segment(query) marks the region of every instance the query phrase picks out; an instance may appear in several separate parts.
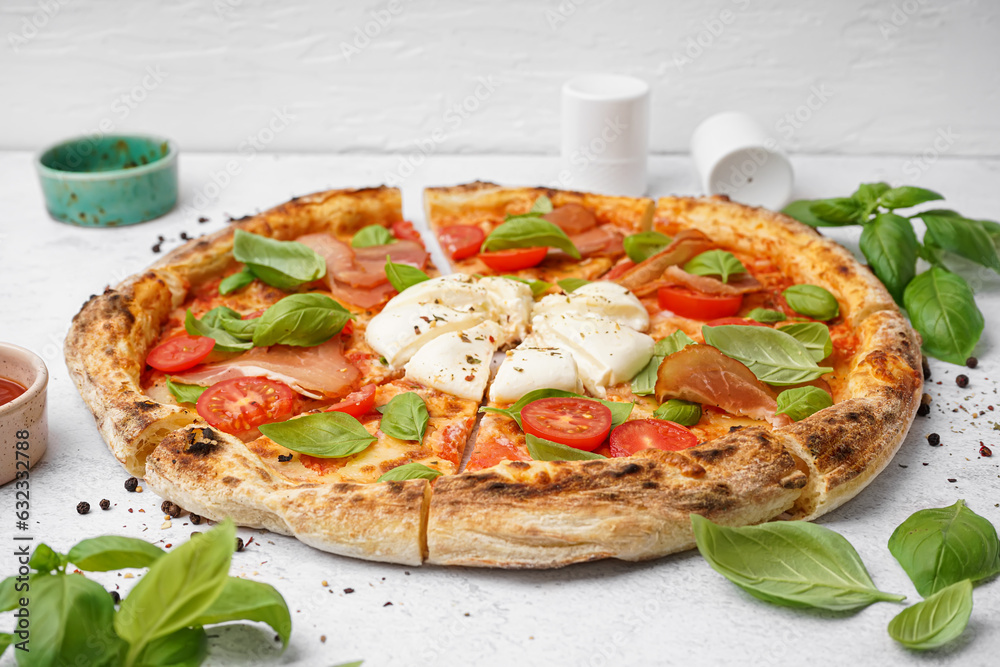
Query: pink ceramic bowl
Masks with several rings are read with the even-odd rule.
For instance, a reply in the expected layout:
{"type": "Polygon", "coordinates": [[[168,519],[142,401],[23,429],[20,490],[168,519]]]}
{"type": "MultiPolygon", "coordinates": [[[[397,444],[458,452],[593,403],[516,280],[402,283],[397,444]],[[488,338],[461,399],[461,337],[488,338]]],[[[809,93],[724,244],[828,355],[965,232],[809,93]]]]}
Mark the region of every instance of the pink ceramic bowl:
{"type": "Polygon", "coordinates": [[[13,380],[27,388],[25,392],[10,402],[0,406],[0,485],[15,479],[28,479],[28,469],[40,460],[46,451],[48,434],[46,415],[46,393],[49,374],[44,363],[38,356],[26,349],[16,345],[0,342],[0,376],[13,380]]]}

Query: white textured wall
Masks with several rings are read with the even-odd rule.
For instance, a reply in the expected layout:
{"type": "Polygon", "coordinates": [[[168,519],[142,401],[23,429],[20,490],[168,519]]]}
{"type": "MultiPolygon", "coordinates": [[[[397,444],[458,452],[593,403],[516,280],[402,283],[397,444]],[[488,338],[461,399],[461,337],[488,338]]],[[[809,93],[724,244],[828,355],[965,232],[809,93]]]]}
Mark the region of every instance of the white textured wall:
{"type": "Polygon", "coordinates": [[[185,150],[404,151],[421,141],[425,151],[555,153],[558,149],[558,93],[560,82],[580,71],[617,71],[648,79],[654,90],[653,151],[686,151],[691,130],[704,115],[731,107],[746,110],[767,124],[789,150],[811,152],[1000,155],[1000,0],[507,0],[501,3],[466,0],[372,0],[331,2],[319,0],[0,0],[0,148],[36,148],[63,136],[101,129],[156,131],[176,138],[185,150]],[[355,40],[366,25],[374,37],[355,40]]]}

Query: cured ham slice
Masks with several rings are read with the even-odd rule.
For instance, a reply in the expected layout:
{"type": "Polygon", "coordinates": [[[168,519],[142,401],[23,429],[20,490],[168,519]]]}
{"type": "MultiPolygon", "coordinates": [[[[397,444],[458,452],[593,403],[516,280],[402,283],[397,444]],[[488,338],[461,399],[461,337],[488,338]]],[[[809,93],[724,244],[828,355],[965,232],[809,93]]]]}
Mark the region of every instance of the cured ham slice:
{"type": "Polygon", "coordinates": [[[544,219],[560,227],[566,234],[571,236],[583,233],[597,226],[597,220],[593,213],[582,205],[571,203],[557,207],[551,212],[543,216],[544,219]]]}
{"type": "Polygon", "coordinates": [[[570,239],[583,257],[620,255],[624,252],[623,241],[624,237],[622,233],[612,228],[604,226],[605,227],[596,227],[582,233],[571,235],[570,239]]]}
{"type": "Polygon", "coordinates": [[[669,285],[677,285],[690,288],[702,293],[719,296],[733,296],[763,290],[763,285],[749,273],[730,274],[728,282],[723,282],[715,277],[695,275],[686,272],[677,266],[670,266],[664,272],[659,283],[669,285]]]}
{"type": "Polygon", "coordinates": [[[338,398],[350,392],[360,378],[360,370],[343,356],[340,336],[334,336],[330,341],[314,347],[303,347],[279,345],[263,348],[254,348],[229,360],[203,365],[170,377],[176,382],[208,386],[224,380],[242,376],[263,376],[283,382],[299,393],[312,398],[338,398]]]}
{"type": "Polygon", "coordinates": [[[689,260],[713,247],[711,240],[704,234],[696,230],[683,230],[677,234],[671,244],[660,252],[635,265],[618,277],[615,281],[639,295],[643,288],[660,279],[667,268],[688,262],[689,260]]]}
{"type": "Polygon", "coordinates": [[[729,413],[767,421],[774,427],[789,425],[792,421],[785,415],[776,415],[777,404],[774,392],[757,378],[744,364],[725,355],[716,348],[706,345],[689,345],[666,357],[658,369],[655,393],[657,400],[661,402],[674,398],[717,406],[729,413]]]}

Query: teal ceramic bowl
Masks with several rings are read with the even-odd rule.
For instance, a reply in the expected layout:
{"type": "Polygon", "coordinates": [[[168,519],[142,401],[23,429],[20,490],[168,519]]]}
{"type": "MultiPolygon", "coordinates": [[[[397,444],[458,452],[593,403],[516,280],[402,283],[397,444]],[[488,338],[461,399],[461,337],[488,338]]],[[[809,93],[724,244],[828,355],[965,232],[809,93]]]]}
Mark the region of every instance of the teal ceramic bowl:
{"type": "Polygon", "coordinates": [[[162,216],[176,205],[178,190],[177,167],[177,150],[173,142],[160,137],[131,135],[105,135],[74,138],[51,147],[38,155],[36,162],[47,209],[56,220],[87,227],[109,227],[135,224],[162,216]]]}

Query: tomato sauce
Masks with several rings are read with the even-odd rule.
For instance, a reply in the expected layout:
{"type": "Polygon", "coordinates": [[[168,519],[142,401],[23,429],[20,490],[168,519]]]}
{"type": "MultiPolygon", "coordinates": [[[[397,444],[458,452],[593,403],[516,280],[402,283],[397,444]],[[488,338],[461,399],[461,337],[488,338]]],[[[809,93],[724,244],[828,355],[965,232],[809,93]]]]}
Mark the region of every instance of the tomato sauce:
{"type": "Polygon", "coordinates": [[[4,405],[11,402],[26,392],[26,388],[19,383],[0,376],[0,405],[4,405]]]}

